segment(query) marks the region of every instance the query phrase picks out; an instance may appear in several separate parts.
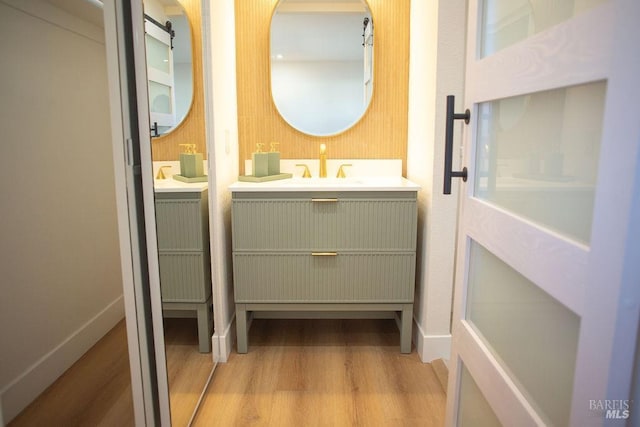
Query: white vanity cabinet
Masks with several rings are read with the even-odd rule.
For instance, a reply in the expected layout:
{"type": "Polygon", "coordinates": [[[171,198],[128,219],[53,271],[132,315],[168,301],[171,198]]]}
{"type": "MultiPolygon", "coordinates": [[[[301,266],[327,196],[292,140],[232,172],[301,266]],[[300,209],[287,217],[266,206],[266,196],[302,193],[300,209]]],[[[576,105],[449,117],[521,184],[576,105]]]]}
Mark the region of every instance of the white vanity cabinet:
{"type": "Polygon", "coordinates": [[[233,264],[236,311],[238,352],[244,353],[248,351],[247,328],[247,314],[253,311],[294,312],[315,311],[336,313],[390,311],[400,313],[401,351],[408,354],[411,350],[411,334],[415,279],[417,212],[417,191],[247,191],[235,191],[232,201],[233,264]]]}
{"type": "Polygon", "coordinates": [[[208,217],[208,200],[206,188],[196,188],[191,191],[164,191],[155,193],[155,202],[160,275],[163,312],[167,315],[180,316],[181,314],[195,311],[198,319],[199,352],[211,352],[212,317],[211,312],[212,301],[208,217]]]}

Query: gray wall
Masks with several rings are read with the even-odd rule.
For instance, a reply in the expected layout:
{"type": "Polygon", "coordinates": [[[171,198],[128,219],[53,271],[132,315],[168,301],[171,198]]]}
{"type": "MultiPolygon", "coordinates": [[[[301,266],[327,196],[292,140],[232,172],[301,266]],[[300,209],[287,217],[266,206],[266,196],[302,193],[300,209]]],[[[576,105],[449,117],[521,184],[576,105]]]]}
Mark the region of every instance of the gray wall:
{"type": "Polygon", "coordinates": [[[64,371],[124,316],[116,218],[104,36],[101,28],[72,16],[44,1],[0,0],[0,51],[3,57],[0,72],[0,160],[0,207],[0,271],[2,275],[0,286],[0,394],[2,413],[6,423],[64,371]]]}

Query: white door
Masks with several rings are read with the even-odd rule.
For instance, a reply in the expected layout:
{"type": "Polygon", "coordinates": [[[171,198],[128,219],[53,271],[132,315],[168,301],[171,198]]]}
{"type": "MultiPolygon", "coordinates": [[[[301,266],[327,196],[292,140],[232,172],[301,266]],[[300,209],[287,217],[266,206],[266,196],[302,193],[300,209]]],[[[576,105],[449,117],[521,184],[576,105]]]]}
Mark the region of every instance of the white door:
{"type": "Polygon", "coordinates": [[[463,129],[469,179],[461,184],[461,203],[447,411],[447,425],[472,426],[512,426],[549,425],[559,426],[624,425],[635,409],[630,396],[639,314],[639,228],[632,219],[640,220],[640,176],[638,172],[640,136],[640,58],[636,44],[640,37],[640,2],[634,0],[468,0],[465,100],[458,100],[457,114],[468,108],[472,112],[469,125],[460,124],[457,130],[463,129]]]}

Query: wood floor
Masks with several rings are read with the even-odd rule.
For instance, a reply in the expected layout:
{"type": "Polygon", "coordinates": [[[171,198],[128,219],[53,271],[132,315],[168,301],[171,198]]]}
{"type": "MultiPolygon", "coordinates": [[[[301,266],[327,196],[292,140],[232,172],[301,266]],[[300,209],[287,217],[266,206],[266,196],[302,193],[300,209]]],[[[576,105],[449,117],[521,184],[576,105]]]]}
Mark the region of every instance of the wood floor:
{"type": "MultiPolygon", "coordinates": [[[[297,320],[255,319],[250,329],[249,354],[232,354],[228,363],[218,365],[193,424],[198,426],[442,426],[444,421],[445,394],[431,365],[422,363],[416,353],[404,355],[399,352],[399,333],[393,320],[297,320]]],[[[124,326],[123,321],[9,425],[11,426],[133,426],[133,413],[124,326]]],[[[168,342],[174,341],[168,349],[168,369],[171,392],[172,422],[175,427],[186,426],[211,366],[211,355],[202,355],[193,351],[198,337],[190,337],[189,319],[169,319],[165,331],[168,342]]]]}
{"type": "Polygon", "coordinates": [[[446,395],[430,364],[421,363],[416,353],[404,355],[399,352],[399,334],[394,321],[389,319],[366,320],[292,320],[256,319],[251,327],[248,354],[232,354],[228,364],[219,364],[194,422],[196,426],[443,426],[446,395]]]}
{"type": "MultiPolygon", "coordinates": [[[[8,427],[59,426],[134,426],[134,419],[125,322],[123,320],[115,327],[30,405],[10,423],[8,427]]],[[[169,383],[172,426],[186,426],[190,420],[213,365],[211,353],[198,353],[197,319],[173,319],[164,320],[168,379],[169,383]]]]}
{"type": "Polygon", "coordinates": [[[68,370],[10,423],[9,427],[60,426],[132,426],[134,420],[125,325],[123,320],[99,341],[68,370]]]}

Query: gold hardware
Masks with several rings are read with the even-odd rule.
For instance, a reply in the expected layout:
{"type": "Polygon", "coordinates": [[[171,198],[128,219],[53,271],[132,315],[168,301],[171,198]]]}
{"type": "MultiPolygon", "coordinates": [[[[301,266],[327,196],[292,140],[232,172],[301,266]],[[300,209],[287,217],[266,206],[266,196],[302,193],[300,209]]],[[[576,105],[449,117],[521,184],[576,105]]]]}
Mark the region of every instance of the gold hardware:
{"type": "Polygon", "coordinates": [[[321,202],[319,203],[328,202],[336,202],[339,200],[336,198],[312,198],[311,201],[314,202],[321,202]]]}
{"type": "Polygon", "coordinates": [[[346,175],[344,169],[346,167],[350,167],[353,165],[351,164],[341,164],[339,168],[336,177],[339,178],[346,178],[346,175]]]}
{"type": "Polygon", "coordinates": [[[276,152],[277,146],[278,144],[279,146],[279,142],[271,142],[270,144],[271,152],[276,152]]]}
{"type": "Polygon", "coordinates": [[[311,255],[314,256],[336,256],[338,255],[337,252],[312,252],[311,255]]]}
{"type": "Polygon", "coordinates": [[[304,167],[304,169],[302,177],[305,178],[311,178],[311,174],[307,165],[305,164],[296,164],[296,166],[303,167],[304,167]]]}
{"type": "Polygon", "coordinates": [[[156,179],[166,179],[166,175],[164,174],[163,169],[167,168],[171,168],[171,166],[169,165],[164,165],[166,166],[161,166],[158,171],[156,177],[156,179]]]}
{"type": "Polygon", "coordinates": [[[327,177],[326,164],[326,147],[325,143],[320,145],[319,164],[319,177],[321,178],[325,178],[327,177]]]}
{"type": "Polygon", "coordinates": [[[256,148],[257,146],[256,151],[257,153],[261,153],[262,151],[262,147],[266,144],[262,143],[256,143],[256,148]]]}

